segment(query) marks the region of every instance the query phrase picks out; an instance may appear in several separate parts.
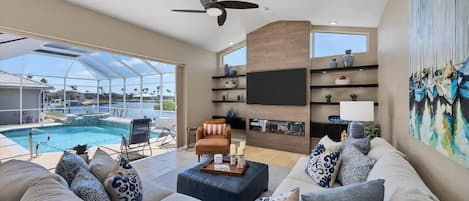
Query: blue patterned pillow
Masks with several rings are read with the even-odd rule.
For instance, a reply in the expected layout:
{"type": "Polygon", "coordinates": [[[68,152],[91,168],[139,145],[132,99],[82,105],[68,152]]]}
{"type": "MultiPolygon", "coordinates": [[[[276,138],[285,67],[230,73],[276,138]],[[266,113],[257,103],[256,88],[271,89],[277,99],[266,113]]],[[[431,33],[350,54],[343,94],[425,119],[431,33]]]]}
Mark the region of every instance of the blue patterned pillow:
{"type": "Polygon", "coordinates": [[[79,168],[79,169],[72,182],[71,181],[70,190],[71,190],[84,201],[110,201],[110,199],[106,191],[103,186],[97,178],[90,172],[86,169],[82,168],[79,168]]]}
{"type": "Polygon", "coordinates": [[[70,185],[75,176],[80,168],[88,169],[88,166],[84,160],[80,157],[74,154],[65,151],[56,167],[55,172],[57,174],[63,177],[67,182],[70,185]]]}
{"type": "Polygon", "coordinates": [[[322,187],[327,188],[331,187],[333,185],[337,175],[340,163],[340,152],[335,152],[327,153],[324,145],[318,143],[313,149],[305,170],[306,174],[312,178],[316,183],[322,187]]]}
{"type": "Polygon", "coordinates": [[[143,201],[143,188],[142,183],[140,179],[136,170],[131,166],[129,162],[122,158],[121,158],[120,162],[116,165],[105,180],[104,185],[111,198],[112,201],[128,200],[129,201],[143,201]]]}

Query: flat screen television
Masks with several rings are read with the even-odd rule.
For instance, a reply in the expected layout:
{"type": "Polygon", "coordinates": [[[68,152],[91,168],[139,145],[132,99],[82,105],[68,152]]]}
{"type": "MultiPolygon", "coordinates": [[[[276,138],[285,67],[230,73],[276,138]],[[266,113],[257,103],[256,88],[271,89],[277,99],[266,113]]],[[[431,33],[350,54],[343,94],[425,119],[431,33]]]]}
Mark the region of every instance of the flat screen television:
{"type": "Polygon", "coordinates": [[[300,69],[282,70],[277,71],[257,72],[247,74],[247,104],[272,105],[284,105],[301,106],[306,105],[306,89],[307,91],[306,83],[307,71],[305,67],[300,69]]]}

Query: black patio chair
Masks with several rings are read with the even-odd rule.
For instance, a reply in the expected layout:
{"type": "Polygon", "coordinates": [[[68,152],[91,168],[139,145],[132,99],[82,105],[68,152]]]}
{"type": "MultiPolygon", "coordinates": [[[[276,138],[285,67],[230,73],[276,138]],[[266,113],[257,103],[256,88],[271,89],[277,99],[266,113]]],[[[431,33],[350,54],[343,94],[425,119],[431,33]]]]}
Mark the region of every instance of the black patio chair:
{"type": "Polygon", "coordinates": [[[125,136],[126,135],[122,135],[122,141],[120,149],[121,149],[121,155],[125,153],[127,157],[128,161],[129,159],[129,152],[142,152],[142,154],[145,158],[145,147],[148,146],[150,151],[150,156],[152,155],[152,151],[150,143],[150,139],[151,129],[150,130],[151,119],[135,119],[131,121],[130,131],[129,138],[128,140],[125,136]]]}

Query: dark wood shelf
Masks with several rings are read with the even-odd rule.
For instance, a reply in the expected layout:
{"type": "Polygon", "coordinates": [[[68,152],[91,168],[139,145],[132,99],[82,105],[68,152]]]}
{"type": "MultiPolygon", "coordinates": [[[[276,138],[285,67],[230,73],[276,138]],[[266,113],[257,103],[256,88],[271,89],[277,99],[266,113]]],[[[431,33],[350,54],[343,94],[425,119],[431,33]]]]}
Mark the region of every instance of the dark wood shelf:
{"type": "Polygon", "coordinates": [[[245,103],[245,101],[230,100],[212,100],[213,103],[245,103]]]}
{"type": "Polygon", "coordinates": [[[358,66],[350,67],[344,68],[346,67],[331,68],[313,69],[310,70],[311,73],[319,73],[332,72],[349,71],[367,70],[379,69],[377,68],[380,66],[376,65],[368,65],[366,66],[358,66]]]}
{"type": "Polygon", "coordinates": [[[239,74],[241,75],[229,76],[212,76],[212,79],[222,79],[233,78],[246,77],[246,74],[239,74]]]}
{"type": "Polygon", "coordinates": [[[229,118],[225,116],[214,115],[213,117],[212,115],[212,119],[218,119],[222,118],[226,120],[226,123],[230,124],[232,129],[246,130],[246,119],[243,117],[239,117],[229,118]]]}
{"type": "Polygon", "coordinates": [[[377,87],[380,85],[378,84],[349,84],[347,85],[314,85],[310,86],[311,89],[326,88],[372,88],[377,87]]]}
{"type": "Polygon", "coordinates": [[[337,125],[335,124],[340,125],[348,125],[348,122],[334,122],[326,121],[328,122],[315,121],[311,121],[311,123],[316,124],[330,124],[337,125]]]}
{"type": "MultiPolygon", "coordinates": [[[[331,103],[325,102],[312,102],[309,104],[314,105],[340,105],[340,102],[329,102],[331,103]]],[[[380,105],[376,102],[373,104],[376,106],[380,105]]]]}
{"type": "Polygon", "coordinates": [[[247,88],[213,88],[212,91],[223,91],[238,90],[244,90],[247,88]]]}

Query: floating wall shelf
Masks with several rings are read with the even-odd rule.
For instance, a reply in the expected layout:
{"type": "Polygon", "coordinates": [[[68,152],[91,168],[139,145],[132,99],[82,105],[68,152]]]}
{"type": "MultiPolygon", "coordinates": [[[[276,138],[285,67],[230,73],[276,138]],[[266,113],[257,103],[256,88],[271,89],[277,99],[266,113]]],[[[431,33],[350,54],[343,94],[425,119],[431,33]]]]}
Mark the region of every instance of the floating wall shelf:
{"type": "Polygon", "coordinates": [[[214,100],[211,102],[216,103],[245,103],[245,101],[230,100],[214,100]]]}
{"type": "Polygon", "coordinates": [[[350,67],[344,68],[346,67],[331,68],[313,69],[310,70],[311,73],[322,73],[333,72],[348,71],[352,71],[367,70],[371,70],[378,69],[379,66],[377,65],[369,65],[365,66],[358,66],[350,67]]]}
{"type": "Polygon", "coordinates": [[[212,79],[224,79],[233,78],[246,77],[246,74],[239,74],[241,75],[229,76],[213,76],[212,79]]]}
{"type": "MultiPolygon", "coordinates": [[[[314,105],[340,105],[340,102],[329,102],[331,103],[325,102],[312,102],[309,104],[314,105]]],[[[380,105],[376,102],[373,104],[376,106],[380,105]]]]}
{"type": "Polygon", "coordinates": [[[350,84],[348,85],[316,85],[310,86],[311,89],[324,88],[370,88],[377,87],[380,85],[378,84],[350,84]]]}
{"type": "Polygon", "coordinates": [[[239,90],[244,90],[247,88],[213,88],[212,91],[224,91],[239,90]]]}

